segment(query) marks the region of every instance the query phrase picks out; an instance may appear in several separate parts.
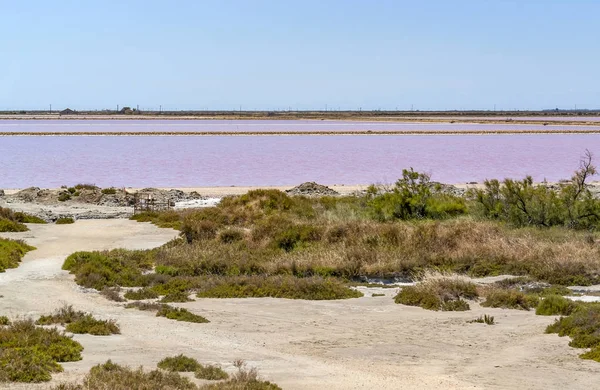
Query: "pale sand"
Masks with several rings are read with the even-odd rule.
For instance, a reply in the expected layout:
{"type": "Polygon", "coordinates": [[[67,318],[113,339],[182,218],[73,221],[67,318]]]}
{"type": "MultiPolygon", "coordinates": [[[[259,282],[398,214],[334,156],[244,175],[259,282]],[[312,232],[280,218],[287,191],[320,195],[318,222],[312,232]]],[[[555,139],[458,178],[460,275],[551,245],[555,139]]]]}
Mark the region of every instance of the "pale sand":
{"type": "MultiPolygon", "coordinates": [[[[183,323],[155,317],[153,313],[124,309],[121,304],[109,301],[94,292],[86,291],[75,284],[71,275],[60,269],[64,258],[74,251],[107,249],[121,247],[141,249],[161,245],[177,235],[175,231],[126,220],[88,220],[69,225],[30,225],[31,232],[0,234],[5,237],[22,238],[39,249],[27,254],[19,268],[0,274],[0,314],[13,318],[27,316],[35,317],[68,303],[104,319],[115,318],[121,326],[122,334],[108,337],[81,335],[74,336],[85,348],[82,361],[63,364],[65,372],[54,376],[53,383],[80,379],[92,366],[110,359],[118,363],[155,368],[158,361],[166,356],[182,353],[196,358],[203,363],[219,363],[229,372],[234,372],[231,362],[239,358],[258,368],[263,377],[287,389],[590,389],[600,384],[600,363],[578,359],[582,350],[569,348],[567,338],[544,334],[544,330],[555,318],[538,316],[531,312],[483,308],[474,302],[469,312],[435,312],[395,304],[392,299],[396,289],[369,289],[364,298],[336,301],[311,301],[276,299],[200,299],[182,306],[209,319],[209,324],[183,323]],[[486,313],[495,316],[497,325],[469,324],[465,322],[486,313]],[[379,290],[385,292],[386,297],[371,297],[370,293],[379,290]]],[[[26,389],[46,388],[50,385],[12,385],[3,388],[26,389]]]]}

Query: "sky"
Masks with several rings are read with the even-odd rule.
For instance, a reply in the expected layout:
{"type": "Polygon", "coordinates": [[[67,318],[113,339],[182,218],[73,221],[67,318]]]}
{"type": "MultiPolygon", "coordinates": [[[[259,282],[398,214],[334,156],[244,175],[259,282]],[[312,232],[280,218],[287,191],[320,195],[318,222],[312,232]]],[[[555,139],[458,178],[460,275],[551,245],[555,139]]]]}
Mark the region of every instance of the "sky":
{"type": "Polygon", "coordinates": [[[114,109],[117,105],[166,110],[278,110],[339,109],[462,110],[469,109],[494,110],[600,107],[600,0],[301,0],[162,0],[88,1],[0,0],[0,110],[61,109],[114,109]]]}

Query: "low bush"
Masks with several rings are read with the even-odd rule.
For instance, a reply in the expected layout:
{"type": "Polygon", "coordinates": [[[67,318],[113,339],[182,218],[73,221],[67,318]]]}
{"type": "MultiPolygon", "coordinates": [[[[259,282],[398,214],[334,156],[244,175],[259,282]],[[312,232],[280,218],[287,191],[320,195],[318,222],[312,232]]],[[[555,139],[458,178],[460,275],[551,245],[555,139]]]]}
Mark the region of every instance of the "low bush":
{"type": "Polygon", "coordinates": [[[199,369],[201,366],[196,359],[185,356],[182,354],[172,357],[168,357],[161,360],[157,365],[158,368],[169,371],[178,372],[193,372],[199,369]]]}
{"type": "Polygon", "coordinates": [[[7,326],[11,324],[11,323],[8,317],[6,316],[0,316],[0,326],[7,326]]]}
{"type": "Polygon", "coordinates": [[[61,192],[58,197],[58,201],[63,202],[67,201],[71,199],[71,193],[67,192],[61,192]]]}
{"type": "Polygon", "coordinates": [[[59,363],[81,360],[82,345],[54,328],[48,329],[35,326],[32,320],[14,321],[11,325],[0,327],[0,382],[37,382],[50,381],[52,373],[63,371],[59,363]]]}
{"type": "Polygon", "coordinates": [[[576,303],[569,299],[563,297],[559,295],[549,295],[542,299],[538,305],[536,309],[536,315],[547,315],[545,316],[558,315],[567,316],[571,314],[576,307],[576,303]]]}
{"type": "Polygon", "coordinates": [[[189,293],[187,292],[182,292],[176,291],[178,292],[173,292],[166,295],[160,300],[160,302],[165,303],[175,303],[179,302],[180,303],[189,302],[193,301],[193,300],[189,298],[189,293]]]}
{"type": "Polygon", "coordinates": [[[39,325],[64,324],[69,324],[82,318],[87,314],[84,312],[75,310],[72,305],[65,304],[61,307],[55,310],[52,314],[48,315],[44,315],[39,318],[35,323],[39,325]]]}
{"type": "Polygon", "coordinates": [[[490,316],[486,314],[486,315],[481,316],[476,319],[467,322],[472,323],[484,323],[487,325],[493,325],[495,324],[495,320],[493,316],[490,316]]]}
{"type": "Polygon", "coordinates": [[[161,309],[163,305],[163,304],[152,302],[133,302],[125,305],[125,308],[135,308],[142,311],[157,311],[161,309]]]}
{"type": "Polygon", "coordinates": [[[6,219],[0,219],[0,232],[22,232],[30,230],[22,223],[6,219]]]}
{"type": "Polygon", "coordinates": [[[101,193],[107,195],[112,195],[116,194],[117,191],[116,188],[112,187],[108,188],[105,188],[101,190],[101,193]]]}
{"type": "Polygon", "coordinates": [[[361,292],[349,288],[337,280],[319,277],[301,278],[290,276],[241,276],[237,277],[214,277],[207,280],[199,286],[197,296],[201,298],[232,298],[265,297],[314,300],[326,300],[355,298],[363,296],[361,292]]]}
{"type": "Polygon", "coordinates": [[[131,290],[127,291],[124,295],[125,298],[131,300],[139,300],[154,299],[159,297],[159,295],[154,291],[150,289],[146,288],[142,288],[142,289],[135,290],[131,290]]]}
{"type": "Polygon", "coordinates": [[[179,321],[197,323],[208,323],[210,321],[203,317],[190,312],[186,309],[182,308],[177,308],[166,304],[156,303],[134,302],[126,305],[125,308],[135,308],[144,311],[155,311],[157,317],[165,317],[165,318],[179,321]]]}
{"type": "Polygon", "coordinates": [[[66,305],[56,310],[53,314],[41,316],[36,322],[36,324],[43,325],[59,324],[66,325],[66,330],[73,333],[80,334],[87,334],[103,336],[114,334],[120,334],[120,329],[114,320],[96,320],[91,314],[74,310],[71,305],[66,305]]]}
{"type": "Polygon", "coordinates": [[[560,337],[568,336],[572,339],[569,345],[576,348],[594,348],[600,346],[600,303],[588,303],[586,304],[581,304],[568,316],[562,317],[546,328],[546,333],[557,333],[560,337]]]}
{"type": "Polygon", "coordinates": [[[58,218],[55,223],[60,225],[61,224],[72,224],[75,222],[73,218],[69,217],[60,217],[62,218],[58,218]]]}
{"type": "Polygon", "coordinates": [[[228,379],[229,375],[220,367],[215,365],[202,365],[196,369],[194,376],[198,379],[211,380],[221,380],[228,379]]]}
{"type": "Polygon", "coordinates": [[[186,309],[182,308],[177,308],[167,305],[162,305],[158,311],[156,315],[162,317],[178,321],[197,323],[206,323],[210,322],[205,318],[199,315],[190,312],[186,309]]]}
{"type": "Polygon", "coordinates": [[[480,304],[484,307],[500,308],[526,310],[530,310],[538,305],[539,299],[536,295],[528,294],[517,290],[501,289],[492,289],[486,293],[486,300],[480,304]]]}
{"type": "Polygon", "coordinates": [[[41,218],[21,212],[14,212],[14,217],[16,221],[21,223],[42,224],[46,224],[47,222],[41,218]]]}
{"type": "Polygon", "coordinates": [[[458,277],[448,277],[441,275],[430,274],[422,281],[413,286],[407,286],[402,288],[395,298],[396,303],[412,306],[418,306],[428,310],[459,311],[470,310],[468,303],[463,299],[474,299],[478,297],[476,286],[471,282],[465,280],[458,277]]]}
{"type": "Polygon", "coordinates": [[[99,336],[106,336],[114,334],[120,334],[120,329],[115,320],[97,320],[92,315],[88,314],[83,317],[71,323],[66,326],[66,331],[78,334],[89,334],[99,336]]]}
{"type": "Polygon", "coordinates": [[[127,300],[120,295],[121,288],[119,287],[105,287],[101,290],[100,294],[106,298],[112,301],[119,302],[123,302],[127,300]]]}
{"type": "Polygon", "coordinates": [[[275,384],[268,381],[264,381],[259,378],[258,371],[254,368],[247,369],[245,362],[241,360],[238,360],[233,363],[237,367],[238,371],[232,375],[230,379],[226,381],[213,384],[205,385],[200,388],[203,390],[238,390],[242,389],[247,390],[281,390],[281,388],[275,384]]]}
{"type": "Polygon", "coordinates": [[[386,295],[382,293],[372,293],[372,295],[370,296],[375,297],[381,297],[386,295]]]}
{"type": "Polygon", "coordinates": [[[80,183],[78,184],[77,184],[73,187],[77,190],[96,190],[100,188],[95,185],[96,184],[84,183],[80,183]]]}
{"type": "Polygon", "coordinates": [[[19,240],[15,240],[0,238],[0,272],[4,272],[6,269],[19,267],[18,266],[23,256],[28,252],[37,248],[28,245],[23,241],[19,240]]]}
{"type": "Polygon", "coordinates": [[[158,390],[194,390],[198,388],[187,378],[181,376],[175,372],[169,372],[158,370],[154,370],[146,373],[141,367],[135,370],[128,367],[115,364],[109,360],[105,363],[92,367],[89,372],[83,379],[81,384],[62,384],[53,388],[53,390],[158,390]]]}
{"type": "Polygon", "coordinates": [[[178,212],[171,210],[159,212],[155,211],[148,211],[135,214],[129,218],[138,222],[150,222],[155,225],[162,228],[172,228],[180,231],[182,225],[183,215],[178,212]]]}

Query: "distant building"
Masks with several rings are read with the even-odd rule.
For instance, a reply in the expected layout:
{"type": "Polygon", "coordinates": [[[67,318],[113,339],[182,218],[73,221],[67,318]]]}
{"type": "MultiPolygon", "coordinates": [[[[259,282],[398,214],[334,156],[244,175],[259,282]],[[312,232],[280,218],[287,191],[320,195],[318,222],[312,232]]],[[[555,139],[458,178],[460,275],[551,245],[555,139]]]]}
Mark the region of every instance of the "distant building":
{"type": "Polygon", "coordinates": [[[59,112],[60,115],[70,115],[77,114],[77,112],[69,108],[68,108],[59,112]]]}

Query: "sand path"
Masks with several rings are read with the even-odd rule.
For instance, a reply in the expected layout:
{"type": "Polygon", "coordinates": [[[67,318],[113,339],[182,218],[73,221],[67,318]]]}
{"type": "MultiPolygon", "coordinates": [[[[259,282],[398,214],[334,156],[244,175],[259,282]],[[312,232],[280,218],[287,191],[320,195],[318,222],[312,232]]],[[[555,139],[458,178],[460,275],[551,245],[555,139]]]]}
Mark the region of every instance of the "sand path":
{"type": "MultiPolygon", "coordinates": [[[[165,356],[183,353],[206,363],[218,363],[231,373],[233,359],[245,359],[249,365],[257,367],[264,378],[274,381],[285,389],[555,389],[591,389],[600,384],[600,364],[579,359],[581,351],[569,348],[567,339],[543,333],[545,327],[553,318],[536,316],[530,312],[482,308],[473,303],[471,312],[434,312],[393,304],[394,289],[370,289],[363,299],[318,302],[275,299],[201,299],[181,305],[209,319],[209,324],[182,323],[156,317],[151,313],[123,309],[122,304],[106,300],[97,293],[77,287],[70,275],[60,269],[65,257],[75,251],[123,247],[134,249],[155,247],[176,236],[176,232],[126,220],[81,220],[72,225],[31,225],[31,231],[22,233],[1,233],[3,237],[22,238],[39,249],[27,254],[21,266],[0,275],[0,313],[11,317],[36,316],[51,311],[65,302],[102,318],[115,318],[121,326],[122,335],[106,337],[79,335],[74,336],[85,348],[82,361],[63,364],[66,372],[54,376],[53,383],[79,379],[94,365],[110,359],[119,363],[152,368],[165,356]],[[465,323],[484,313],[494,315],[498,323],[494,326],[465,323]],[[370,297],[377,290],[387,293],[385,297],[370,297]]],[[[47,388],[48,384],[36,385],[12,385],[5,387],[18,389],[47,388]]]]}

